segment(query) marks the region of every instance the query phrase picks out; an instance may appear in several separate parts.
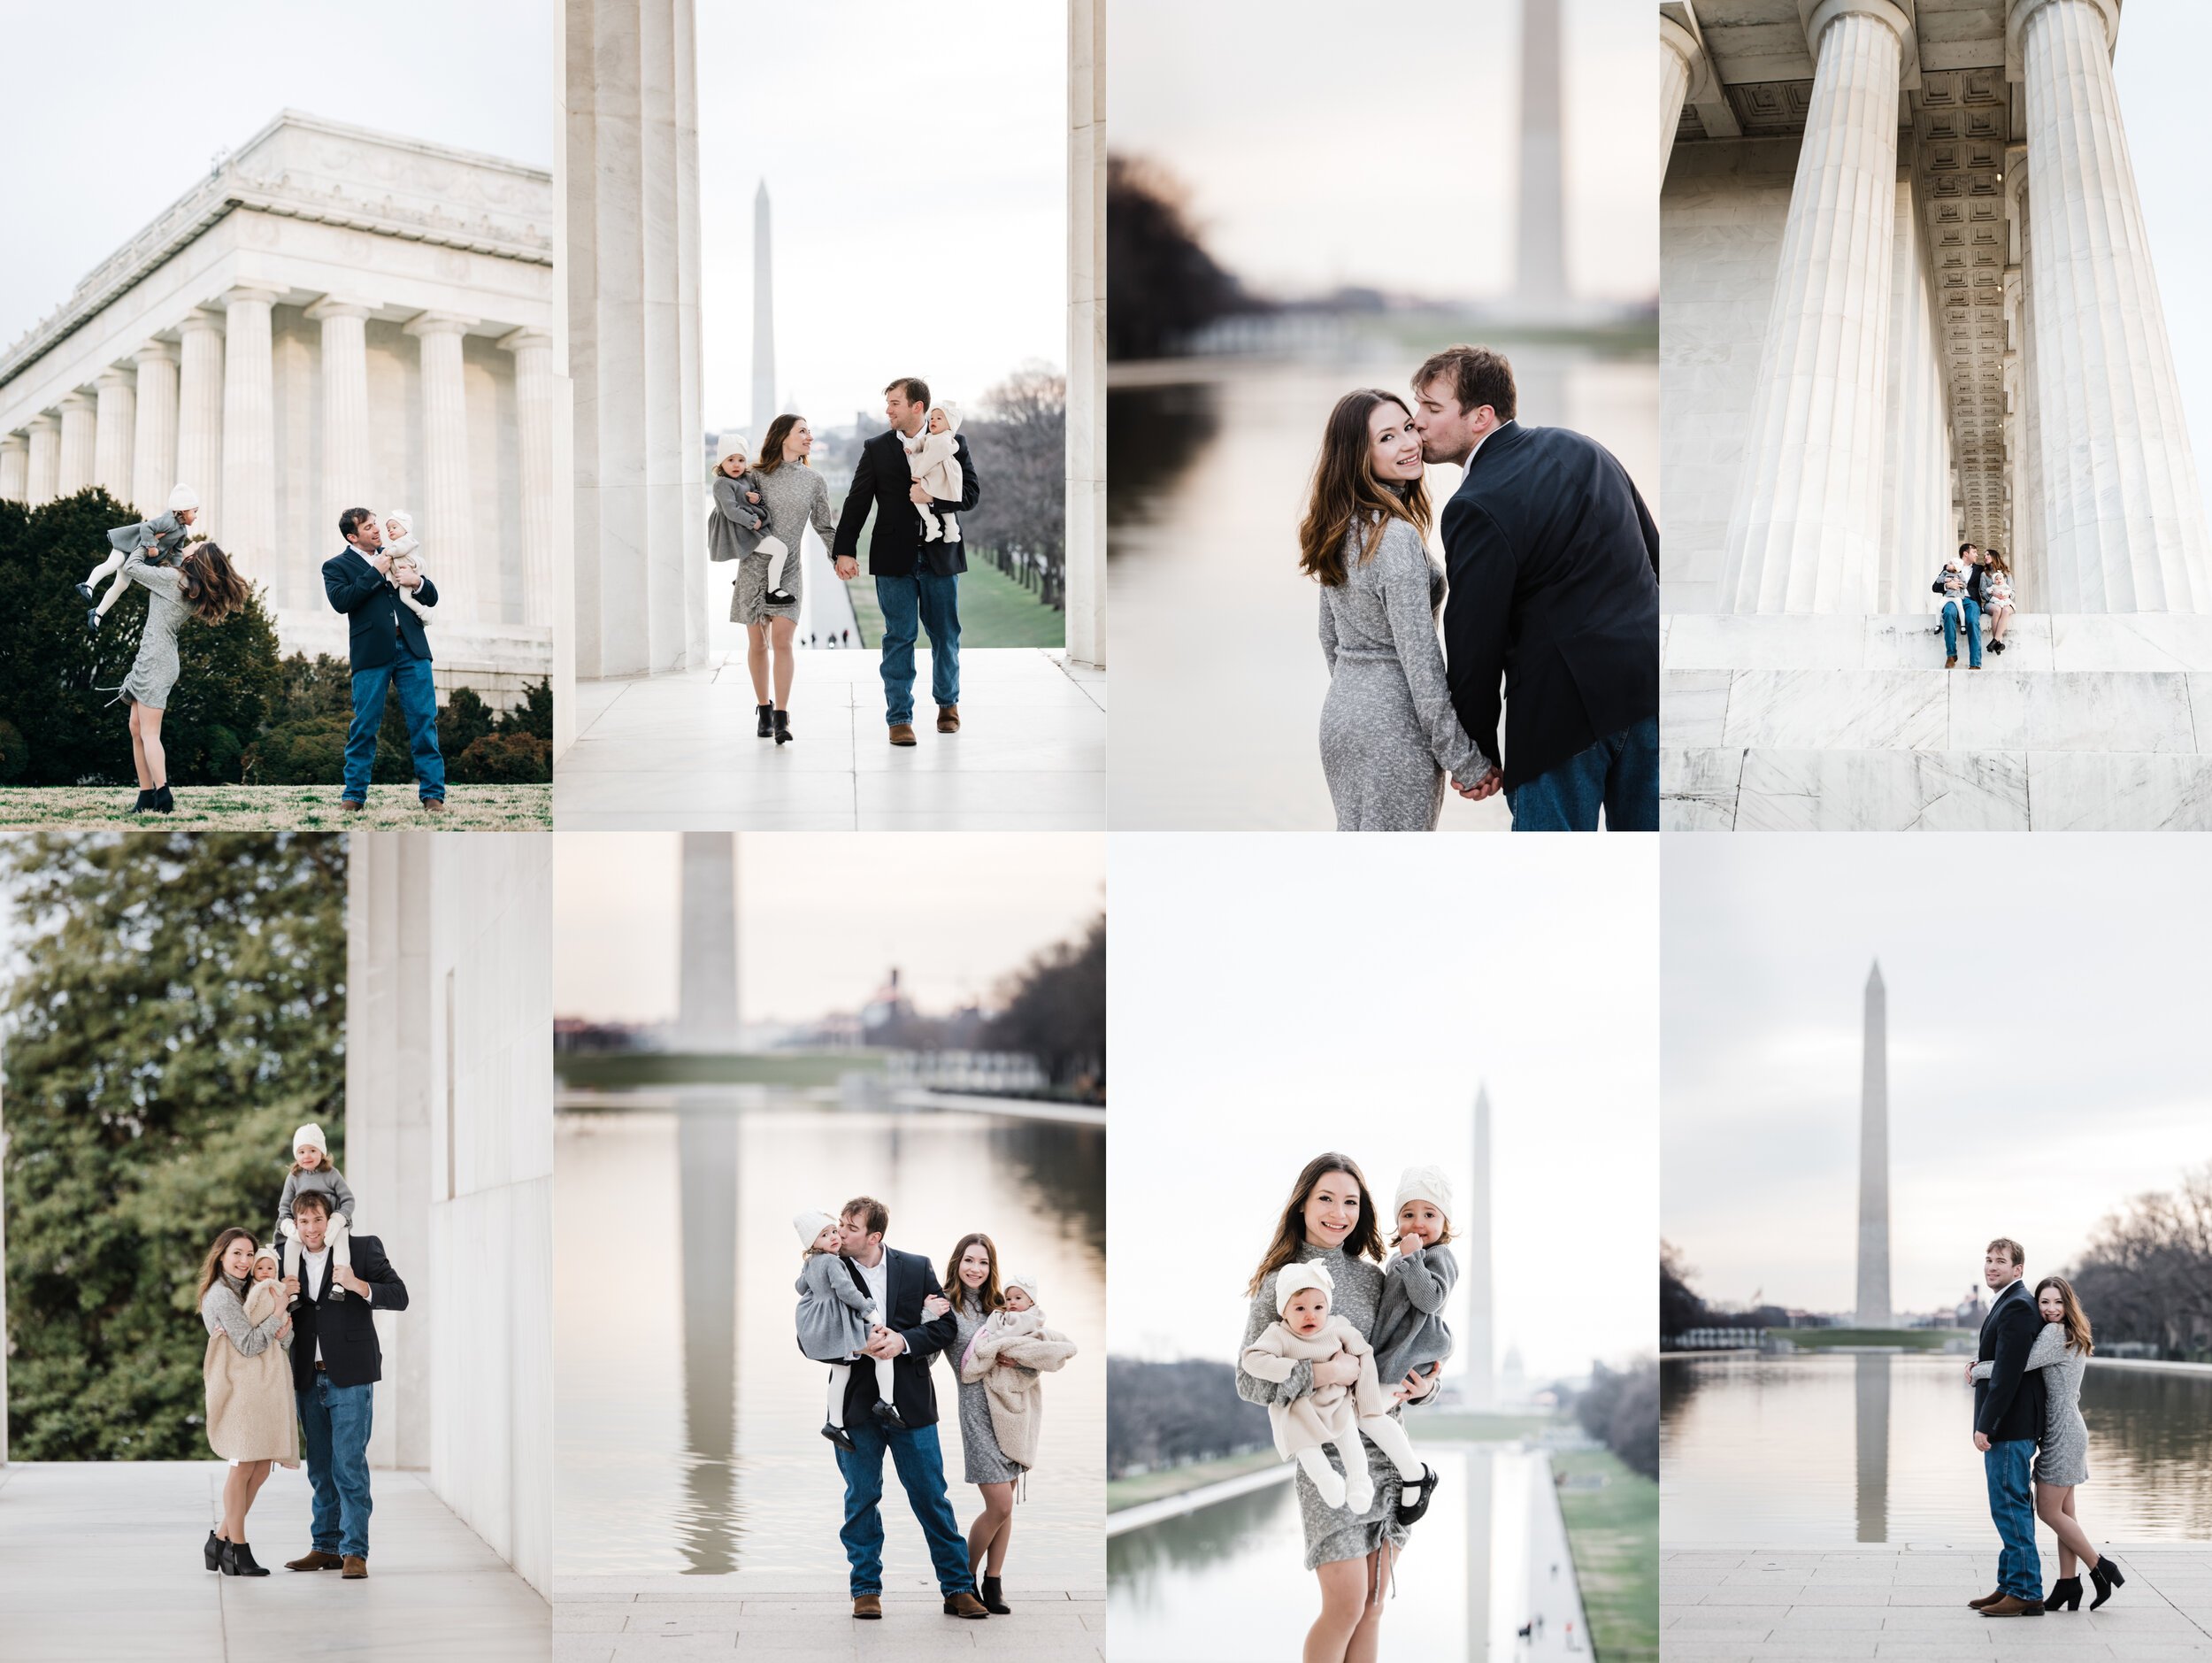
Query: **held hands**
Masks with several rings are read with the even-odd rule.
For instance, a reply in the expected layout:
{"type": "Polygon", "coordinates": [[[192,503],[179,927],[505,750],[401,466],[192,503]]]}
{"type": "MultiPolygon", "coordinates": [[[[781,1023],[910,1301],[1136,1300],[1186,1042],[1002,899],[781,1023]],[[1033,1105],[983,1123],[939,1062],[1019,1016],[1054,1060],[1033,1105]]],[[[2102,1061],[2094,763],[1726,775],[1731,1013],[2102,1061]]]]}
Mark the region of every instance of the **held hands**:
{"type": "Polygon", "coordinates": [[[1475,786],[1469,787],[1455,780],[1452,781],[1453,789],[1467,800],[1479,802],[1485,800],[1502,789],[1502,774],[1493,766],[1475,786]]]}
{"type": "Polygon", "coordinates": [[[388,576],[391,571],[392,562],[388,555],[380,550],[370,554],[367,558],[369,562],[380,574],[388,576]]]}
{"type": "Polygon", "coordinates": [[[837,558],[833,564],[835,574],[841,581],[850,581],[856,577],[858,570],[856,559],[849,556],[837,558]]]}
{"type": "Polygon", "coordinates": [[[300,1296],[301,1289],[299,1279],[296,1276],[284,1279],[282,1286],[288,1300],[295,1300],[300,1296]]]}
{"type": "Polygon", "coordinates": [[[868,1344],[863,1348],[864,1354],[878,1360],[890,1360],[902,1354],[905,1349],[903,1342],[897,1334],[879,1325],[872,1328],[868,1344]]]}

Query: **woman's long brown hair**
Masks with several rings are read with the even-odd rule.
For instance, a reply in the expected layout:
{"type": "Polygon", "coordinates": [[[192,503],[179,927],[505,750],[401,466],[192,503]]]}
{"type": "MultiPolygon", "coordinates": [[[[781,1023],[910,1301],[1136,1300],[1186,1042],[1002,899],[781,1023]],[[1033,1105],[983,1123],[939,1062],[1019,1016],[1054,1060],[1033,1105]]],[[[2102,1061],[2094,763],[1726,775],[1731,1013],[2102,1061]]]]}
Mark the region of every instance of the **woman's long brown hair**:
{"type": "Polygon", "coordinates": [[[2038,1305],[2046,1288],[2055,1288],[2061,1294],[2062,1306],[2062,1323],[2065,1331],[2067,1349],[2086,1357],[2093,1351],[2093,1334],[2090,1322],[2073,1290],[2064,1278],[2054,1275],[2044,1278],[2035,1288],[2034,1297],[2038,1305]]]}
{"type": "Polygon", "coordinates": [[[1985,563],[2008,576],[2013,575],[2012,571],[2001,550],[1992,548],[1985,550],[1985,563]]]}
{"type": "Polygon", "coordinates": [[[1374,470],[1369,424],[1372,411],[1384,401],[1397,405],[1409,423],[1412,413],[1402,398],[1385,389],[1367,389],[1348,392],[1337,402],[1325,426],[1321,454],[1316,466],[1308,511],[1300,528],[1300,571],[1330,588],[1346,581],[1345,544],[1356,521],[1367,524],[1360,558],[1363,564],[1375,554],[1388,519],[1404,520],[1425,537],[1432,520],[1425,479],[1402,482],[1384,481],[1374,470]]]}
{"type": "Polygon", "coordinates": [[[754,469],[764,476],[773,473],[784,464],[784,453],[786,443],[792,431],[803,419],[797,414],[787,413],[776,417],[770,425],[762,443],[760,455],[754,464],[754,469]]]}
{"type": "Polygon", "coordinates": [[[979,1243],[987,1250],[988,1266],[986,1281],[978,1292],[980,1310],[987,1314],[999,1310],[1003,1301],[999,1283],[999,1263],[995,1244],[987,1234],[972,1231],[955,1243],[948,1259],[941,1283],[947,1298],[957,1308],[967,1296],[965,1287],[959,1280],[959,1266],[969,1246],[979,1243]]]}
{"type": "Polygon", "coordinates": [[[223,550],[211,540],[192,544],[179,565],[184,577],[183,599],[200,622],[217,626],[243,609],[250,595],[250,585],[234,571],[223,550]]]}
{"type": "Polygon", "coordinates": [[[1294,1260],[1306,1242],[1302,1211],[1319,1181],[1330,1172],[1343,1172],[1353,1177],[1359,1190],[1360,1216],[1343,1243],[1343,1251],[1352,1257],[1381,1260],[1383,1255],[1379,1222],[1371,1190],[1358,1166],[1348,1157],[1333,1151],[1323,1153],[1306,1164],[1295,1182],[1267,1251],[1247,1290],[1248,1296],[1256,1296],[1268,1275],[1294,1260]]]}
{"type": "Polygon", "coordinates": [[[233,1227],[226,1229],[218,1236],[204,1261],[195,1300],[196,1307],[204,1297],[217,1278],[222,1274],[221,1262],[227,1247],[239,1238],[243,1237],[258,1248],[258,1243],[251,1232],[241,1228],[233,1227]]]}

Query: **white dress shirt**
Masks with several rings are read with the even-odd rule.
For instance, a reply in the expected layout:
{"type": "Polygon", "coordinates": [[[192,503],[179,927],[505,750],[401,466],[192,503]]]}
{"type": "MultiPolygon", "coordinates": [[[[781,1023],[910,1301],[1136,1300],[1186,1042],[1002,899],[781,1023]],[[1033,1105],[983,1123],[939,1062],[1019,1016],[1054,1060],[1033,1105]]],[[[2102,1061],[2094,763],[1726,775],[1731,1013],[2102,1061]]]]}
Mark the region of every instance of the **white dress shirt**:
{"type": "MultiPolygon", "coordinates": [[[[302,1246],[301,1287],[303,1297],[311,1302],[319,1302],[318,1290],[322,1286],[324,1269],[330,1251],[327,1239],[323,1249],[311,1252],[302,1246]]],[[[319,1324],[314,1359],[317,1365],[324,1362],[319,1324]]],[[[358,1296],[373,1305],[373,1286],[368,1292],[358,1296]]]]}

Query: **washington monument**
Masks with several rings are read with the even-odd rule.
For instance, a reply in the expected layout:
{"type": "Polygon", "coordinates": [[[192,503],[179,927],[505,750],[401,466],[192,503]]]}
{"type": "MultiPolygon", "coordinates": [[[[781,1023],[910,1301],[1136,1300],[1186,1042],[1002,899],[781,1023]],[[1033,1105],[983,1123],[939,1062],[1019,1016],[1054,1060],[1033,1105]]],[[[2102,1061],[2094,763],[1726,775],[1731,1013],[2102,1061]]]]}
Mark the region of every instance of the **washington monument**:
{"type": "Polygon", "coordinates": [[[752,356],[751,438],[756,445],[763,443],[768,426],[776,414],[771,212],[770,200],[764,179],[757,188],[755,204],[755,248],[753,347],[752,356]]]}
{"type": "Polygon", "coordinates": [[[736,1047],[738,1021],[736,909],[733,834],[726,832],[685,832],[681,843],[679,1005],[676,1042],[680,1050],[695,1052],[729,1051],[736,1047]]]}
{"type": "Polygon", "coordinates": [[[1863,1328],[1887,1328],[1895,1326],[1891,1306],[1886,1113],[1886,990],[1877,961],[1865,987],[1857,1274],[1856,1325],[1863,1328]]]}
{"type": "Polygon", "coordinates": [[[1563,186],[1559,0],[1522,0],[1520,151],[1516,297],[1525,305],[1556,308],[1568,294],[1562,206],[1563,186]]]}

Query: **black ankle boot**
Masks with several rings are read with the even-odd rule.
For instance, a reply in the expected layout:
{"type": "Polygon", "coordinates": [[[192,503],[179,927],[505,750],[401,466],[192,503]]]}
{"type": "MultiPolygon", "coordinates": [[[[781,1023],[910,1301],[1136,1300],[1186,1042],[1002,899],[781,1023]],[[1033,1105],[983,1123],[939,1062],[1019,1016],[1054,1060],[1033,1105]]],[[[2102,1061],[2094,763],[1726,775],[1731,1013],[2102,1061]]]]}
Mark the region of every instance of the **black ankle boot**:
{"type": "Polygon", "coordinates": [[[223,1574],[237,1576],[265,1576],[270,1574],[268,1569],[261,1567],[256,1562],[247,1544],[226,1542],[223,1545],[220,1566],[223,1574]]]}
{"type": "Polygon", "coordinates": [[[2078,1610],[2084,1594],[2079,1576],[2061,1577],[2053,1586],[2045,1601],[2046,1612],[2072,1610],[2078,1610]]]}
{"type": "Polygon", "coordinates": [[[174,803],[169,786],[165,783],[155,789],[153,802],[150,805],[154,811],[165,814],[174,812],[174,803]]]}
{"type": "Polygon", "coordinates": [[[2095,1566],[2090,1567],[2090,1576],[2097,1590],[2096,1596],[2089,1607],[2093,1612],[2110,1598],[2114,1590],[2124,1585],[2125,1580],[2117,1565],[2108,1556],[2101,1559],[2095,1566]]]}
{"type": "Polygon", "coordinates": [[[772,726],[772,704],[763,704],[757,706],[757,737],[770,737],[773,730],[772,726]]]}
{"type": "Polygon", "coordinates": [[[204,1551],[204,1558],[206,1569],[211,1572],[219,1571],[221,1567],[222,1548],[226,1545],[223,1540],[214,1529],[211,1528],[204,1551]]]}
{"type": "Polygon", "coordinates": [[[995,1576],[986,1575],[980,1579],[979,1597],[987,1610],[994,1615],[1010,1614],[1010,1607],[1004,1602],[1002,1590],[1002,1578],[995,1576]]]}
{"type": "Polygon", "coordinates": [[[155,791],[142,789],[137,793],[136,799],[129,812],[135,814],[150,812],[153,807],[157,795],[155,791]]]}
{"type": "Polygon", "coordinates": [[[775,742],[779,747],[792,741],[793,736],[789,729],[787,712],[775,709],[772,712],[772,729],[775,742]]]}

